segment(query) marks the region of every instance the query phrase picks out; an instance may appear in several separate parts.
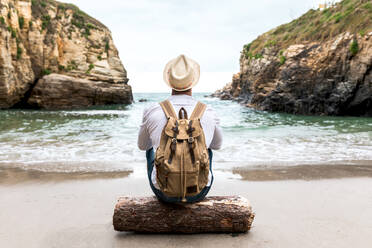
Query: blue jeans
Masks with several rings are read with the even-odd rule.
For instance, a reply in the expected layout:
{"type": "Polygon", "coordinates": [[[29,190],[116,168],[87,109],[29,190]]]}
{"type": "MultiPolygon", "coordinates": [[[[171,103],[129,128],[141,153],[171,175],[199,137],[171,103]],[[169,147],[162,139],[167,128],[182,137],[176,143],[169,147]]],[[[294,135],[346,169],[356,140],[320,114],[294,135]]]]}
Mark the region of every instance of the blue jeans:
{"type": "MultiPolygon", "coordinates": [[[[155,187],[152,182],[151,177],[152,171],[154,167],[154,164],[155,154],[152,147],[151,149],[150,149],[146,151],[147,167],[148,177],[150,184],[151,189],[159,200],[164,202],[173,203],[181,202],[182,201],[182,197],[169,197],[165,195],[162,191],[156,188],[155,187]]],[[[203,200],[208,193],[211,187],[213,182],[212,163],[212,158],[213,154],[211,150],[212,149],[208,149],[209,158],[210,162],[210,171],[212,178],[210,186],[207,186],[202,189],[200,193],[194,196],[190,196],[186,197],[186,199],[188,203],[197,202],[203,200]]]]}

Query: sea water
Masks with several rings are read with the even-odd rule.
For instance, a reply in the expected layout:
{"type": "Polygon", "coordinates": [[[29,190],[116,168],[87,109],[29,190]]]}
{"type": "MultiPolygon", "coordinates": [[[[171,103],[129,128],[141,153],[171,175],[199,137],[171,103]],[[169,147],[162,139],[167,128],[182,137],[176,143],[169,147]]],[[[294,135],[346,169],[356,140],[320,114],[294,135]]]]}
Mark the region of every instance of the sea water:
{"type": "MultiPolygon", "coordinates": [[[[47,171],[114,171],[127,170],[145,163],[145,152],[137,149],[137,137],[142,118],[142,112],[148,106],[166,98],[169,93],[134,93],[135,103],[130,105],[117,105],[97,107],[87,109],[51,111],[41,110],[25,110],[17,109],[0,111],[0,166],[15,167],[47,171]],[[147,99],[142,103],[138,99],[147,99]]],[[[279,113],[272,113],[251,109],[232,101],[223,101],[216,98],[206,97],[210,93],[195,93],[194,97],[212,106],[219,116],[224,138],[222,148],[214,153],[215,168],[222,169],[236,167],[285,166],[317,164],[348,164],[352,165],[372,163],[372,118],[348,117],[299,116],[279,113]]]]}

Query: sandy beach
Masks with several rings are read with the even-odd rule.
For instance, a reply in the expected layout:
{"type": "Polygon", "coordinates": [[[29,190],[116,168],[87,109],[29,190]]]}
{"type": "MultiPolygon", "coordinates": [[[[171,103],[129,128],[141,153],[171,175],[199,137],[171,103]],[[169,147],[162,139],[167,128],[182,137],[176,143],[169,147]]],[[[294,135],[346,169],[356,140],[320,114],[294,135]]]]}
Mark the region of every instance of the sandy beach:
{"type": "MultiPolygon", "coordinates": [[[[151,235],[114,232],[112,225],[112,216],[115,203],[119,196],[147,196],[152,194],[145,177],[145,171],[142,165],[138,165],[134,171],[121,172],[120,177],[114,174],[94,173],[88,174],[80,173],[46,173],[35,171],[25,171],[18,169],[0,169],[0,247],[135,247],[309,247],[365,247],[372,242],[372,185],[371,175],[372,166],[365,165],[354,170],[349,168],[345,170],[343,166],[320,170],[309,178],[301,179],[301,168],[251,170],[215,171],[215,182],[209,195],[226,195],[237,194],[248,198],[252,205],[256,216],[252,229],[248,233],[236,235],[226,234],[172,235],[151,235]],[[286,173],[290,176],[282,176],[286,173]]],[[[303,167],[304,171],[308,174],[309,168],[303,167]]]]}
{"type": "Polygon", "coordinates": [[[292,1],[180,1],[16,0],[0,0],[0,248],[111,248],[182,247],[231,248],[372,248],[372,0],[292,1]],[[152,213],[158,202],[139,200],[123,200],[116,209],[115,228],[121,230],[188,232],[214,230],[244,231],[244,227],[251,227],[247,233],[165,234],[119,232],[114,230],[113,215],[119,197],[155,197],[148,181],[148,174],[167,196],[197,197],[202,186],[210,184],[212,177],[206,174],[209,165],[215,177],[208,196],[232,196],[225,201],[215,197],[197,206],[188,206],[180,211],[174,206],[152,213]],[[148,173],[149,148],[156,152],[153,173],[148,173]],[[245,197],[252,206],[253,215],[245,200],[235,196],[245,197]]]}

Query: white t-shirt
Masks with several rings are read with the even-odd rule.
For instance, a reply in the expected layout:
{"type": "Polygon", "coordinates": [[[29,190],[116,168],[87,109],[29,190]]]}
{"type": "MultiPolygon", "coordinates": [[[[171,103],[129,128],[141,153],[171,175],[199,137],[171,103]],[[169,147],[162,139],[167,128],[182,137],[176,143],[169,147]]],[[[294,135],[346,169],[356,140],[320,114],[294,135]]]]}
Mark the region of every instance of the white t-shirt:
{"type": "MultiPolygon", "coordinates": [[[[167,119],[159,103],[154,103],[154,104],[145,109],[143,114],[143,118],[138,137],[138,147],[142,150],[149,150],[152,146],[155,151],[159,145],[162,131],[167,122],[167,119]]],[[[222,131],[219,125],[219,119],[216,115],[214,110],[208,105],[201,119],[201,124],[204,132],[206,144],[208,148],[216,150],[221,148],[222,143],[222,131]]],[[[186,95],[171,95],[168,99],[171,103],[176,113],[178,113],[181,107],[185,108],[189,116],[190,116],[197,102],[193,97],[186,95]]],[[[153,170],[151,178],[155,187],[158,188],[156,181],[156,170],[153,170]]],[[[208,185],[210,185],[211,180],[211,176],[210,174],[208,185]]]]}

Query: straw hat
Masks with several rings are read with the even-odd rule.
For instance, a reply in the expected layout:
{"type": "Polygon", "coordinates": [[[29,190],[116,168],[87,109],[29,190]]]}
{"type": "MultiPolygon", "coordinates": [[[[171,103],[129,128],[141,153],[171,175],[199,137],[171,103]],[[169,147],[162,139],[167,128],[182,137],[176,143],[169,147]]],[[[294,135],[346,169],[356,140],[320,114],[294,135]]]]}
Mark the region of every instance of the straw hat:
{"type": "Polygon", "coordinates": [[[163,76],[164,80],[168,85],[170,87],[176,91],[185,91],[189,89],[194,87],[198,82],[200,75],[200,67],[198,63],[182,54],[176,58],[169,61],[166,65],[164,69],[163,76]]]}

